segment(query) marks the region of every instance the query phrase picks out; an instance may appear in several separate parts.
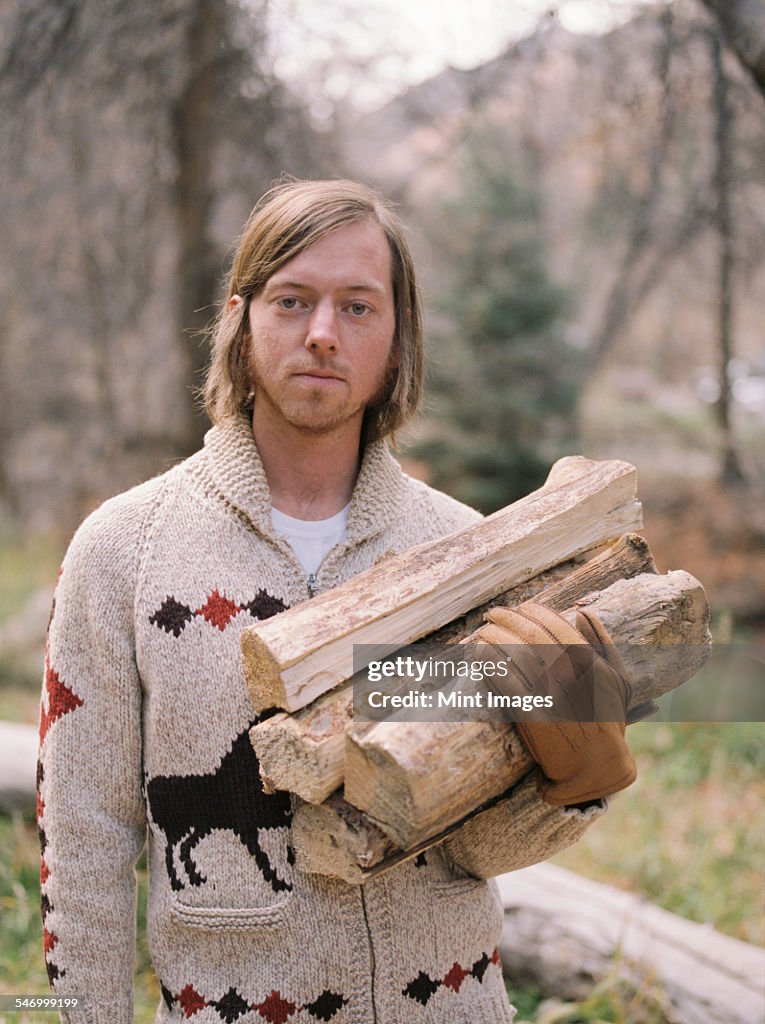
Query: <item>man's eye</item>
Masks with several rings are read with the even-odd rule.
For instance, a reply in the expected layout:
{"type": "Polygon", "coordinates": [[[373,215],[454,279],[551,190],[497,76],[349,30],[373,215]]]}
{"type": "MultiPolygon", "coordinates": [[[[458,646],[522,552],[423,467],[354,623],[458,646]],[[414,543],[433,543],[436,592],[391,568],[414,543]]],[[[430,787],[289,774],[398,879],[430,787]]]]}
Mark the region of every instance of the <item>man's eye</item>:
{"type": "Polygon", "coordinates": [[[369,308],[367,304],[363,302],[353,302],[349,307],[349,311],[355,316],[361,316],[368,312],[369,308]]]}
{"type": "Polygon", "coordinates": [[[293,296],[286,296],[279,299],[277,303],[280,307],[286,310],[293,310],[299,307],[299,300],[293,296]]]}

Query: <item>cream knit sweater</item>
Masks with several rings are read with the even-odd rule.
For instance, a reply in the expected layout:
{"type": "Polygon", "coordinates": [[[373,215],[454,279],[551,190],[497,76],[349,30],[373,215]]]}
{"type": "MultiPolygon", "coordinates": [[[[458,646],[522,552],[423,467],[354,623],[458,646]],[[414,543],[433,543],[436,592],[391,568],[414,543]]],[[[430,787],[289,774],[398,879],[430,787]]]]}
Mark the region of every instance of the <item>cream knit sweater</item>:
{"type": "MultiPolygon", "coordinates": [[[[54,991],[86,999],[88,1010],[70,1020],[92,1024],[131,1023],[135,919],[134,865],[148,835],[150,874],[148,929],[153,961],[163,990],[156,1020],[256,1024],[494,1024],[512,1021],[497,954],[502,916],[494,884],[481,879],[545,858],[575,840],[598,812],[583,814],[548,808],[526,784],[448,841],[360,888],[295,870],[290,840],[291,806],[286,794],[264,795],[246,730],[257,719],[249,703],[240,662],[239,634],[245,626],[309,598],[308,582],[289,545],[273,534],[268,488],[249,425],[243,421],[210,430],[201,451],[163,475],[106,503],[85,521],[70,546],[58,582],[49,635],[40,729],[39,800],[45,957],[54,991]]],[[[390,554],[459,529],[476,520],[477,513],[405,475],[382,443],[366,451],[349,513],[347,539],[327,555],[313,584],[318,591],[334,587],[390,554]]]]}

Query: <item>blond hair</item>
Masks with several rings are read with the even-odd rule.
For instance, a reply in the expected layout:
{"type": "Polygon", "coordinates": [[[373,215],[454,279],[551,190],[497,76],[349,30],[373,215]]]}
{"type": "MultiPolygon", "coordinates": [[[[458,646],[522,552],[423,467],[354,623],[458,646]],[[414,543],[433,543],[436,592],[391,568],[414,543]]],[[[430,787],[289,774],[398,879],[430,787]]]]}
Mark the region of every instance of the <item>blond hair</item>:
{"type": "Polygon", "coordinates": [[[424,341],[421,306],[412,258],[401,222],[388,201],[370,187],[348,180],[289,181],[280,183],[262,197],[253,210],[240,236],[229,275],[226,300],[212,328],[212,357],[202,394],[206,411],[215,424],[232,417],[251,414],[254,401],[248,354],[248,300],[262,290],[269,278],[287,262],[331,232],[343,226],[371,218],[382,227],[390,248],[396,325],[394,338],[399,365],[392,371],[382,398],[364,412],[363,443],[391,435],[414,415],[421,399],[424,368],[424,341]],[[228,300],[238,294],[245,300],[230,308],[228,300]]]}

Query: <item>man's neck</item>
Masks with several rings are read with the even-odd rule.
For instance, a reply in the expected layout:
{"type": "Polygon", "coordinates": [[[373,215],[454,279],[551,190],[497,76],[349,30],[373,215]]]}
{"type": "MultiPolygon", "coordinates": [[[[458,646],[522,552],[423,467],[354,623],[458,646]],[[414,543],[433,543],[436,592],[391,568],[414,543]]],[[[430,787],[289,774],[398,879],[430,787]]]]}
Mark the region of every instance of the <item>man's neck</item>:
{"type": "Polygon", "coordinates": [[[360,466],[360,431],[344,430],[317,436],[288,429],[273,430],[269,422],[262,422],[253,417],[253,432],[271,495],[272,506],[280,511],[295,518],[311,521],[329,518],[340,511],[350,502],[360,466]]]}

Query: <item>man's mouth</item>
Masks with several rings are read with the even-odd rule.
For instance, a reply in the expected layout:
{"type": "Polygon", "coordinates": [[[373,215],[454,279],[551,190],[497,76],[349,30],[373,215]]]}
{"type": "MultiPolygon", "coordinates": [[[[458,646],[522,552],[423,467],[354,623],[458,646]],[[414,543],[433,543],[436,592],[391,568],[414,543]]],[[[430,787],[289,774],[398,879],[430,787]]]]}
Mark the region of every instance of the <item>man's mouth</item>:
{"type": "Polygon", "coordinates": [[[293,375],[300,378],[305,378],[314,381],[342,381],[345,379],[336,372],[316,369],[298,370],[293,375]]]}

